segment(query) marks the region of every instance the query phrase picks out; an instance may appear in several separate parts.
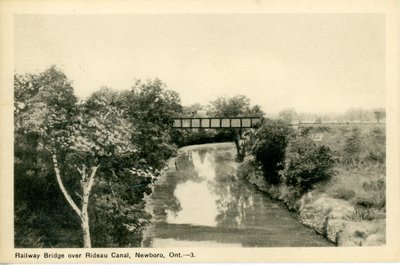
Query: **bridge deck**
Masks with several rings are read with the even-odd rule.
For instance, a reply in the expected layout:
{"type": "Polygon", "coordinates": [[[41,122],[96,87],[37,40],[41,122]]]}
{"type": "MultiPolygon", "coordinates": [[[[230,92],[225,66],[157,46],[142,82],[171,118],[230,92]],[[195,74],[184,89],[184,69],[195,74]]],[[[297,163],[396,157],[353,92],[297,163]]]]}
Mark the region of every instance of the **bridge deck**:
{"type": "Polygon", "coordinates": [[[176,128],[190,129],[193,128],[250,128],[254,127],[257,123],[261,122],[262,119],[258,117],[229,117],[217,118],[213,117],[211,118],[174,118],[174,122],[173,127],[176,128]]]}

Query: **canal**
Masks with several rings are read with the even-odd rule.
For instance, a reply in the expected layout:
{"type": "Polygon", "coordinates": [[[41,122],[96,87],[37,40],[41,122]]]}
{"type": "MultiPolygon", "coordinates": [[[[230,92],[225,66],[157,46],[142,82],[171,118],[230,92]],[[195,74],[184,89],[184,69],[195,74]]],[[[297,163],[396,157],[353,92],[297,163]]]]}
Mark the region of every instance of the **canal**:
{"type": "Polygon", "coordinates": [[[143,247],[291,247],[314,246],[334,246],[324,238],[300,223],[294,213],[288,211],[282,203],[271,199],[244,180],[239,178],[236,173],[239,165],[235,160],[236,152],[234,144],[228,143],[221,143],[186,147],[181,149],[175,161],[170,163],[170,171],[161,177],[147,203],[148,209],[153,215],[152,224],[144,231],[143,247]]]}

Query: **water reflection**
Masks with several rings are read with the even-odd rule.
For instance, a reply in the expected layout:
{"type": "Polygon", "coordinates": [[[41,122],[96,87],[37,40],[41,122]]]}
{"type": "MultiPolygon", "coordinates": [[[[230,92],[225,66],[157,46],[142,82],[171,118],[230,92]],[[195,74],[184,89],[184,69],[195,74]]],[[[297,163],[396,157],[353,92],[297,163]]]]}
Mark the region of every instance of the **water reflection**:
{"type": "Polygon", "coordinates": [[[179,198],[181,208],[178,212],[168,211],[167,222],[173,224],[186,224],[210,226],[216,226],[217,223],[215,218],[218,214],[218,209],[216,203],[218,196],[210,191],[206,182],[205,181],[197,183],[192,181],[190,181],[177,185],[173,196],[179,198]],[[202,218],[198,218],[200,214],[202,218]],[[203,206],[207,205],[207,207],[203,206]]]}
{"type": "Polygon", "coordinates": [[[198,177],[203,179],[206,180],[213,180],[215,177],[215,160],[214,153],[208,152],[206,151],[208,150],[202,150],[198,151],[191,151],[189,157],[192,161],[194,168],[195,171],[198,177]]]}
{"type": "Polygon", "coordinates": [[[235,161],[235,149],[233,145],[216,149],[209,148],[205,146],[189,150],[178,158],[176,164],[177,172],[169,172],[157,186],[150,200],[154,217],[153,224],[146,232],[143,246],[147,247],[178,246],[190,246],[194,241],[196,246],[268,246],[319,246],[330,245],[327,241],[299,223],[294,215],[286,210],[277,202],[271,200],[236,175],[238,165],[235,161]]]}

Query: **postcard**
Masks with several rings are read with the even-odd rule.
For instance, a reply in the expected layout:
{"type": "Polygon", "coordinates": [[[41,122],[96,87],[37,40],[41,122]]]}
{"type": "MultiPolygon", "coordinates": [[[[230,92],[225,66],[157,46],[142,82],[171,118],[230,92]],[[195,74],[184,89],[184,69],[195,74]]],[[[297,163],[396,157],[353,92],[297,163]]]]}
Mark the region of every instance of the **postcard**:
{"type": "Polygon", "coordinates": [[[214,262],[382,262],[399,261],[400,253],[399,102],[399,0],[376,1],[188,1],[29,1],[6,0],[0,2],[0,67],[1,75],[0,163],[0,263],[159,263],[214,262]]]}

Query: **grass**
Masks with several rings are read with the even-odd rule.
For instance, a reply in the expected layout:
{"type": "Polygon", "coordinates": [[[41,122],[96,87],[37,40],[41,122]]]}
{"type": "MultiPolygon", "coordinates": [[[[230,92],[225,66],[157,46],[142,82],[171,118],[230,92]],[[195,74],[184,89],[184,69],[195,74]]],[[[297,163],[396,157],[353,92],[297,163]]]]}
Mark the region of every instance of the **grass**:
{"type": "Polygon", "coordinates": [[[359,164],[345,165],[337,164],[335,170],[335,174],[328,184],[322,185],[318,187],[319,191],[327,194],[331,197],[341,199],[349,202],[354,205],[355,211],[353,215],[348,218],[355,221],[383,219],[385,218],[386,194],[385,183],[385,166],[378,163],[372,164],[359,164]]]}
{"type": "Polygon", "coordinates": [[[355,214],[349,218],[354,221],[382,219],[385,218],[386,194],[386,184],[385,177],[386,173],[385,162],[385,128],[381,126],[372,126],[350,126],[331,128],[322,132],[322,136],[320,143],[328,146],[334,151],[336,163],[334,170],[334,175],[328,183],[322,183],[316,187],[317,191],[325,193],[331,197],[347,201],[354,205],[355,209],[355,214]]]}

